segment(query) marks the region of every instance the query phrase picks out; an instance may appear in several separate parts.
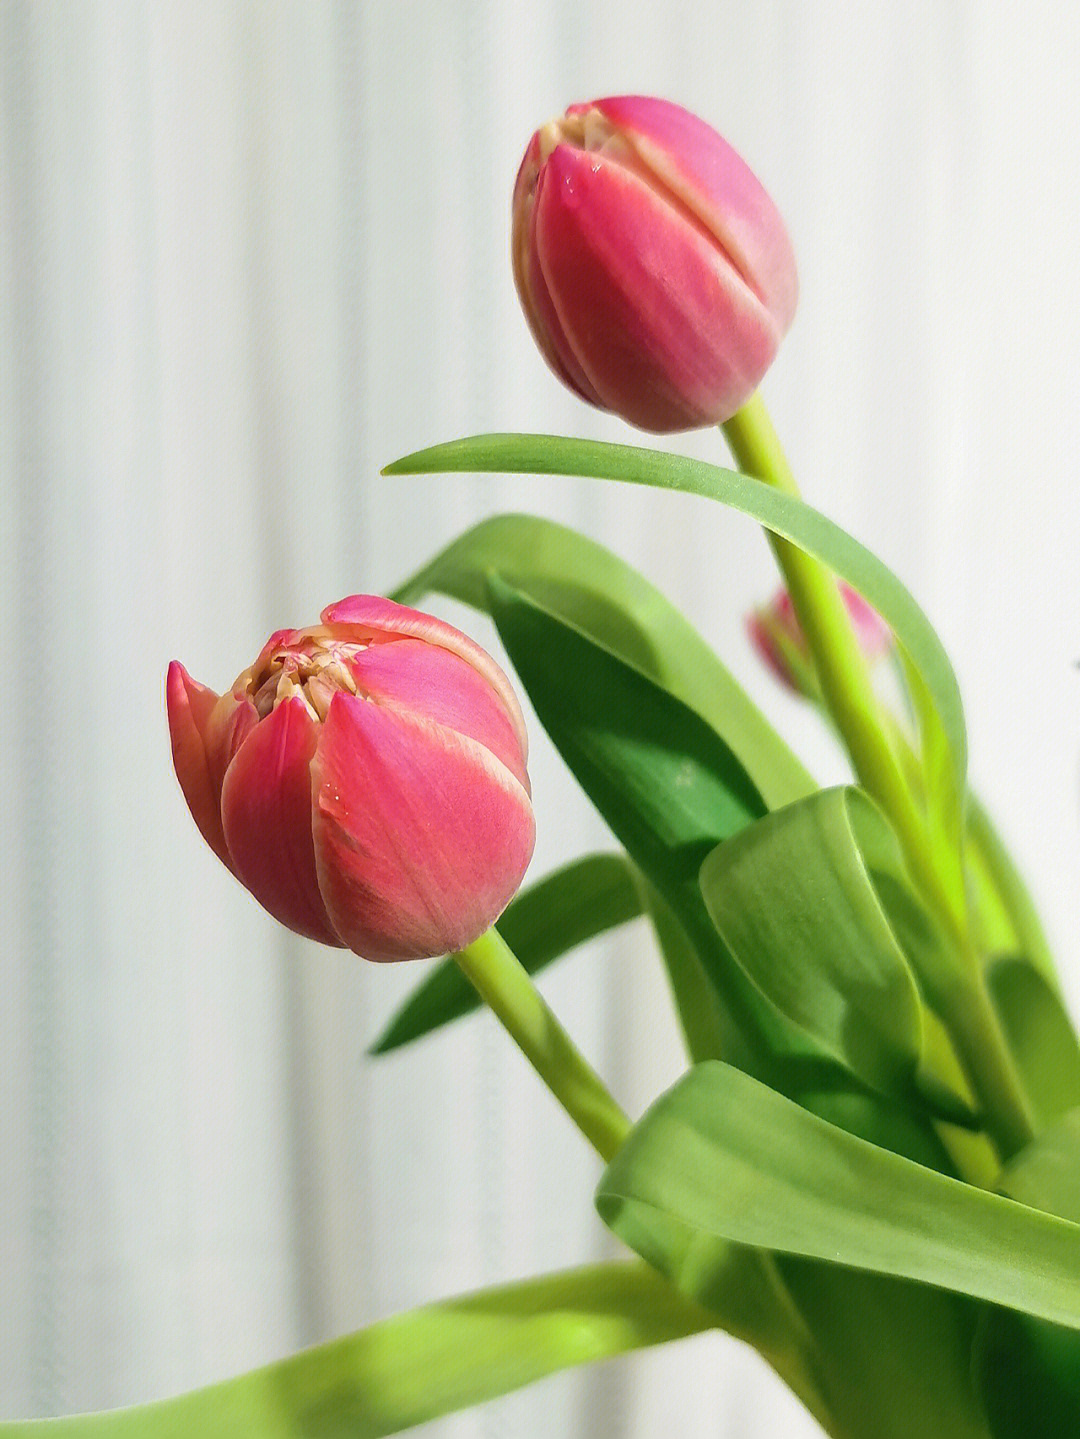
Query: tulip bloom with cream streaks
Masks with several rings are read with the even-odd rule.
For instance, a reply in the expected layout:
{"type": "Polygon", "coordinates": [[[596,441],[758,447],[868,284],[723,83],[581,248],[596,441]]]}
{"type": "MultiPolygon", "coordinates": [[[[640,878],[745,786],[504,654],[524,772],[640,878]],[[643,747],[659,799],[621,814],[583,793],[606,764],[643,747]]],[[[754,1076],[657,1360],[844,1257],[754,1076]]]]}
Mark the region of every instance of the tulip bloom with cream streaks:
{"type": "Polygon", "coordinates": [[[526,768],[527,740],[520,707],[505,674],[484,650],[447,623],[382,598],[356,595],[324,609],[320,625],[272,634],[255,663],[221,696],[191,678],[177,661],[168,669],[167,704],[175,769],[192,815],[210,846],[269,913],[295,932],[377,961],[416,958],[457,951],[484,933],[514,895],[532,855],[535,827],[526,768]]]}
{"type": "Polygon", "coordinates": [[[670,432],[723,423],[755,392],[792,320],[798,295],[795,262],[785,226],[770,198],[745,163],[710,126],[672,102],[623,95],[574,106],[533,135],[518,173],[513,200],[513,263],[517,289],[534,337],[552,370],[584,399],[648,431],[670,432]]]}

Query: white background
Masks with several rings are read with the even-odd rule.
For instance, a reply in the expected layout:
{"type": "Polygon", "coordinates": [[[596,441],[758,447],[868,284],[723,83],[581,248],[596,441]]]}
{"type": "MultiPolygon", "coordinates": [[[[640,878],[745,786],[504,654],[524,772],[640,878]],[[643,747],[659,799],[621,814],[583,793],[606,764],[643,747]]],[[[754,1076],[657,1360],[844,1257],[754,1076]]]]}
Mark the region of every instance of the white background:
{"type": "MultiPolygon", "coordinates": [[[[706,503],[567,480],[378,477],[379,465],[420,444],[492,428],[636,438],[565,394],[537,357],[515,303],[508,260],[510,185],[529,133],[572,101],[629,90],[666,95],[703,114],[748,158],[788,219],[801,267],[802,307],[764,391],[806,494],[882,555],[921,599],[954,657],[967,702],[974,778],[1029,875],[1079,1010],[1077,799],[1080,487],[1080,9],[1010,0],[853,3],[627,3],[321,4],[4,2],[0,7],[0,440],[4,675],[0,722],[0,1288],[0,1418],[139,1402],[225,1376],[421,1301],[609,1252],[590,1200],[599,1166],[493,1022],[479,1015],[414,1050],[377,1063],[363,1052],[422,970],[369,966],[276,929],[197,838],[169,766],[162,677],[171,657],[222,689],[276,627],[303,623],[344,593],[387,590],[465,526],[499,509],[530,509],[574,524],[630,559],[684,607],[824,779],[845,773],[818,725],[756,670],[741,615],[774,587],[767,547],[749,523],[706,503]]],[[[676,1348],[569,1375],[418,1432],[435,1436],[745,1439],[813,1431],[755,1355],[710,1335],[676,1348]]],[[[543,985],[580,1044],[635,1113],[681,1063],[647,936],[636,928],[569,958],[543,985]]],[[[534,722],[538,874],[604,839],[534,722]]],[[[720,436],[703,432],[674,446],[722,461],[720,436]]],[[[492,632],[463,609],[439,610],[489,642],[492,632]]]]}

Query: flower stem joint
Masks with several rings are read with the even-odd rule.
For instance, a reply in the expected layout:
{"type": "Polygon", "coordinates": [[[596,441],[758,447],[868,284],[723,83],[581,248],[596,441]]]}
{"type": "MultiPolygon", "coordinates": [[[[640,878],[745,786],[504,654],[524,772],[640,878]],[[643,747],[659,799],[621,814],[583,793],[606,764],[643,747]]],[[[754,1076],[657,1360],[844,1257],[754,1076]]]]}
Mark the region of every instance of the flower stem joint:
{"type": "Polygon", "coordinates": [[[447,623],[382,598],[355,595],[325,609],[320,625],[272,634],[255,663],[221,696],[192,679],[177,661],[168,669],[167,702],[174,763],[185,798],[203,837],[246,888],[276,919],[300,934],[377,961],[420,958],[459,950],[485,932],[513,896],[532,855],[535,827],[526,768],[527,738],[519,704],[504,673],[485,651],[447,623]]]}
{"type": "Polygon", "coordinates": [[[646,97],[624,95],[576,105],[533,135],[519,170],[513,198],[513,264],[518,293],[535,339],[552,370],[583,398],[642,429],[662,433],[720,424],[732,416],[756,390],[793,318],[798,284],[792,248],[781,217],[757,179],[731,147],[707,124],[675,104],[646,97]]]}

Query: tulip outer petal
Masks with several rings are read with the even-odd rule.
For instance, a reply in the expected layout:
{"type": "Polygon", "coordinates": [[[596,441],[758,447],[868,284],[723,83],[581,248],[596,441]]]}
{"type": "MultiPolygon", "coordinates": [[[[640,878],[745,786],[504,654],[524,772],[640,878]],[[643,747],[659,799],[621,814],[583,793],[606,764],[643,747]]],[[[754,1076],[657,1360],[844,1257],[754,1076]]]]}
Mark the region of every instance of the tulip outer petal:
{"type": "Polygon", "coordinates": [[[528,794],[512,773],[485,746],[442,725],[339,692],[333,699],[312,760],[315,856],[321,891],[332,923],[350,949],[368,960],[385,961],[429,957],[461,949],[485,931],[514,895],[531,857],[536,827],[528,794]]]}
{"type": "Polygon", "coordinates": [[[295,932],[325,944],[342,948],[342,941],[331,924],[319,888],[312,835],[311,764],[319,729],[299,697],[283,701],[247,735],[227,769],[222,788],[221,808],[223,829],[236,876],[270,914],[295,932]]]}
{"type": "Polygon", "coordinates": [[[189,809],[204,840],[229,869],[233,868],[222,827],[219,798],[220,786],[215,782],[207,741],[211,718],[220,698],[217,693],[192,678],[180,662],[172,660],[167,673],[166,701],[174,768],[189,809]]]}

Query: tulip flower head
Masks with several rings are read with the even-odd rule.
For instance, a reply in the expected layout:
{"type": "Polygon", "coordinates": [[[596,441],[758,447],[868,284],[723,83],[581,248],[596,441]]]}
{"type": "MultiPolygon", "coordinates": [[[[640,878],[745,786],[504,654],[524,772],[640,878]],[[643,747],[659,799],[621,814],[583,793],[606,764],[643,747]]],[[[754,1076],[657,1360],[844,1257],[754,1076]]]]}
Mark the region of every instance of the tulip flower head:
{"type": "Polygon", "coordinates": [[[204,839],[270,914],[296,932],[376,961],[417,958],[457,951],[483,934],[514,895],[531,857],[536,834],[526,767],[527,739],[520,707],[505,674],[482,648],[440,620],[382,598],[355,595],[325,609],[320,625],[273,634],[256,660],[222,696],[193,680],[177,661],[168,669],[167,700],[174,764],[185,798],[204,839]]]}
{"type": "MultiPolygon", "coordinates": [[[[806,642],[787,591],[781,588],[769,605],[754,610],[746,619],[747,632],[755,649],[776,677],[790,690],[809,698],[818,697],[818,688],[806,642]]],[[[863,654],[869,664],[874,664],[888,653],[893,643],[892,631],[880,616],[857,591],[841,581],[839,588],[863,654]]]]}
{"type": "Polygon", "coordinates": [[[534,337],[552,370],[581,397],[647,431],[671,432],[718,424],[730,418],[756,390],[792,320],[798,293],[793,252],[780,214],[747,165],[711,127],[674,103],[629,95],[575,105],[533,135],[518,173],[513,200],[513,266],[518,293],[534,337]]]}

